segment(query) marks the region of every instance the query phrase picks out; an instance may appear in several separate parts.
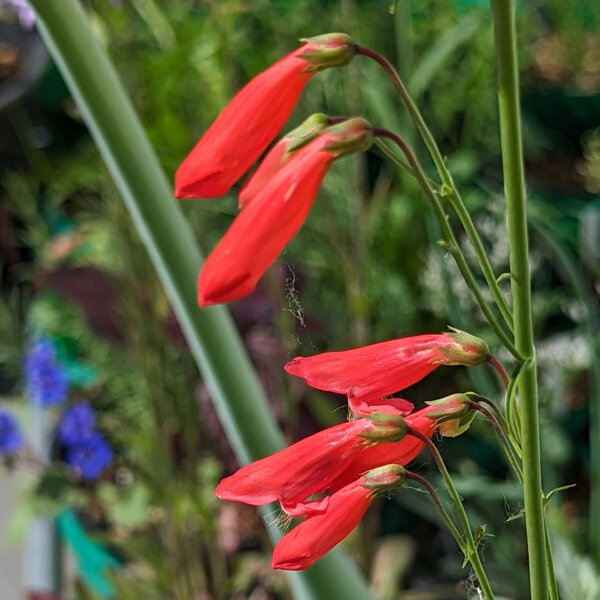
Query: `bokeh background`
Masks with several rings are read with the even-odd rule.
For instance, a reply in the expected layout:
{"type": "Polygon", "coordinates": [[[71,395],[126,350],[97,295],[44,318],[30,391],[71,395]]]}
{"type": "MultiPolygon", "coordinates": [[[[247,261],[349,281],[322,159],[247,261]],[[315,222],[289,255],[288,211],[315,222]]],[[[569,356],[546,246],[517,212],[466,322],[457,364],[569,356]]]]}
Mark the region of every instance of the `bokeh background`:
{"type": "MultiPolygon", "coordinates": [[[[3,600],[15,600],[39,585],[62,586],[64,598],[285,600],[291,597],[283,574],[270,570],[270,545],[261,515],[253,508],[214,500],[213,490],[220,477],[236,470],[236,461],[153,268],[75,104],[30,21],[25,2],[0,0],[0,409],[16,416],[28,442],[19,454],[4,453],[0,491],[3,549],[24,574],[18,578],[13,570],[0,576],[3,600]],[[109,448],[104,455],[94,446],[94,477],[56,430],[66,413],[82,401],[93,408],[95,430],[109,448]],[[31,397],[63,382],[68,385],[44,411],[32,407],[31,397]]],[[[296,46],[298,38],[339,30],[388,57],[397,67],[437,139],[481,233],[497,274],[509,270],[504,221],[491,14],[486,2],[475,0],[338,0],[86,0],[85,6],[97,37],[109,53],[169,177],[219,111],[245,82],[296,46]]],[[[590,444],[600,433],[592,424],[600,398],[600,366],[597,349],[600,260],[600,4],[591,0],[529,0],[518,3],[526,171],[530,204],[535,327],[540,373],[545,490],[576,484],[554,495],[548,506],[562,599],[600,599],[600,531],[590,530],[591,496],[600,483],[590,444]]],[[[346,348],[407,335],[461,327],[495,344],[451,259],[438,244],[439,228],[415,183],[374,150],[338,161],[327,176],[308,221],[251,296],[230,306],[278,421],[290,441],[346,419],[344,398],[315,391],[284,375],[282,366],[293,356],[346,348]]],[[[378,502],[344,545],[382,600],[450,600],[477,597],[458,550],[426,496],[408,488],[378,502]]],[[[525,600],[528,595],[522,498],[489,427],[478,419],[467,434],[441,445],[474,524],[486,524],[483,557],[495,589],[504,599],[525,600]]],[[[347,67],[313,77],[288,125],[289,130],[313,112],[361,116],[404,135],[434,174],[414,129],[380,68],[358,57],[347,67]]],[[[442,369],[403,394],[415,404],[471,388],[500,401],[503,392],[493,371],[480,369],[442,369]]],[[[238,210],[234,193],[222,199],[181,203],[205,253],[214,246],[238,210]]],[[[417,471],[442,488],[425,452],[416,462],[417,471]]]]}

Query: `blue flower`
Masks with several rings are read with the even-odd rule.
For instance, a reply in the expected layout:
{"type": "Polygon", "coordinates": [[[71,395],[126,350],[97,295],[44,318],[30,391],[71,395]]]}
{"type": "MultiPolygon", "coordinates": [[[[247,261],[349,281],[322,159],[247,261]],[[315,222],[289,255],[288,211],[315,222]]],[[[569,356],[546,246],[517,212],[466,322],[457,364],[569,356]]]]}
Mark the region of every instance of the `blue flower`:
{"type": "Polygon", "coordinates": [[[91,405],[86,401],[80,400],[65,410],[57,427],[57,436],[61,443],[67,446],[79,445],[90,439],[95,433],[95,414],[91,405]]]}
{"type": "Polygon", "coordinates": [[[76,475],[87,481],[92,481],[98,479],[106,468],[113,462],[113,451],[102,435],[96,432],[85,441],[69,448],[67,452],[67,462],[76,475]]]}
{"type": "Polygon", "coordinates": [[[8,411],[0,409],[0,454],[11,455],[18,451],[23,444],[24,440],[18,421],[12,413],[8,411]]]}
{"type": "Polygon", "coordinates": [[[61,403],[68,395],[68,375],[57,360],[54,346],[50,340],[41,338],[31,345],[25,357],[23,368],[24,372],[26,389],[32,400],[42,406],[51,406],[61,403]]]}

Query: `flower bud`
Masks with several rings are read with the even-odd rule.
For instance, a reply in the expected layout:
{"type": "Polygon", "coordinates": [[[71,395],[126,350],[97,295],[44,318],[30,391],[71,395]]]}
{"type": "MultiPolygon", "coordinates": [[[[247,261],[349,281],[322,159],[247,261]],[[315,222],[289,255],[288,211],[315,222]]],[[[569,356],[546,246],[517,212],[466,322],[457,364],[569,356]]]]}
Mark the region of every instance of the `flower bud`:
{"type": "Polygon", "coordinates": [[[387,442],[397,442],[403,439],[406,435],[407,427],[403,417],[398,415],[393,415],[381,412],[375,412],[367,417],[373,424],[372,428],[361,433],[360,436],[372,443],[387,442]]]}
{"type": "Polygon", "coordinates": [[[468,429],[475,413],[471,407],[472,402],[467,394],[457,393],[438,400],[425,402],[428,405],[434,407],[434,410],[430,410],[427,414],[428,418],[435,419],[440,434],[445,437],[456,437],[468,429]]]}
{"type": "Polygon", "coordinates": [[[406,479],[406,470],[401,465],[395,464],[390,464],[367,471],[363,476],[365,480],[362,484],[362,486],[376,493],[392,489],[401,486],[406,479]]]}
{"type": "Polygon", "coordinates": [[[364,118],[355,117],[334,125],[328,128],[325,133],[329,136],[330,140],[326,145],[325,149],[335,154],[336,158],[351,153],[360,152],[368,149],[373,142],[374,138],[371,125],[364,118]]]}
{"type": "Polygon", "coordinates": [[[477,366],[486,362],[490,354],[488,346],[483,340],[463,331],[452,328],[452,332],[446,334],[456,342],[456,345],[440,348],[440,351],[446,356],[449,361],[444,364],[451,365],[477,366]]]}
{"type": "Polygon", "coordinates": [[[330,67],[344,66],[350,62],[355,54],[355,44],[349,36],[343,33],[331,33],[309,38],[300,38],[306,44],[299,56],[309,63],[309,66],[305,68],[304,72],[313,72],[323,70],[330,67]]]}

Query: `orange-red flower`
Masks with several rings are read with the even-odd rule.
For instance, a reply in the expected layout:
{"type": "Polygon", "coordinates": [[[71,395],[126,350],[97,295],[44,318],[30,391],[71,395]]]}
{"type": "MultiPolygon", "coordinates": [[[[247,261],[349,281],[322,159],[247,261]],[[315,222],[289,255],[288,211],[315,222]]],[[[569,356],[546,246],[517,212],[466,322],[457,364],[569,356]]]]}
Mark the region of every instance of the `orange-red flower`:
{"type": "Polygon", "coordinates": [[[306,83],[315,72],[329,67],[347,64],[354,54],[354,43],[345,34],[328,34],[305,40],[303,46],[283,58],[254,78],[237,94],[220,114],[186,158],[176,173],[175,184],[175,196],[179,198],[207,198],[220,196],[228,192],[231,187],[251,166],[261,155],[288,119],[306,83]]]}
{"type": "Polygon", "coordinates": [[[329,352],[308,357],[296,357],[285,366],[286,373],[302,378],[308,385],[319,389],[347,395],[351,409],[358,415],[368,414],[374,410],[382,410],[381,405],[396,399],[381,399],[412,385],[422,379],[441,365],[476,365],[484,363],[490,352],[483,341],[463,332],[421,335],[392,340],[341,352],[329,352]]]}
{"type": "Polygon", "coordinates": [[[220,482],[215,491],[216,496],[225,500],[233,500],[255,505],[260,505],[279,500],[288,514],[296,515],[308,496],[326,491],[329,483],[351,464],[354,456],[370,443],[398,441],[403,438],[405,430],[404,421],[400,416],[380,414],[368,419],[357,419],[328,428],[306,438],[272,455],[245,466],[220,482]]]}
{"type": "Polygon", "coordinates": [[[296,570],[306,569],[332,549],[357,526],[377,492],[387,490],[401,485],[405,477],[404,469],[398,465],[387,465],[367,473],[328,497],[325,509],[315,512],[309,512],[304,520],[281,539],[274,549],[272,561],[272,567],[277,569],[296,570]]]}
{"type": "Polygon", "coordinates": [[[346,153],[365,149],[372,141],[371,127],[363,119],[350,119],[329,128],[322,134],[296,152],[241,212],[207,259],[200,274],[198,282],[198,301],[201,306],[233,301],[250,293],[260,278],[299,229],[308,215],[322,180],[334,159],[346,153]]]}

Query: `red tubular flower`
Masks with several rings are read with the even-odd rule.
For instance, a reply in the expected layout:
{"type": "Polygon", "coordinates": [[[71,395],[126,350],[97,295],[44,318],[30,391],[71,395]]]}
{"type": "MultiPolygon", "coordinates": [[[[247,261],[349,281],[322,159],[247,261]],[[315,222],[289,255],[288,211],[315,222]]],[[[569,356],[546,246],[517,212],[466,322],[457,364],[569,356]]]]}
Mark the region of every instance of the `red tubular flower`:
{"type": "Polygon", "coordinates": [[[286,163],[239,214],[206,261],[198,280],[198,301],[201,306],[233,301],[250,293],[259,279],[299,229],[310,211],[322,179],[335,158],[349,152],[361,150],[370,145],[372,138],[370,125],[361,119],[351,119],[332,127],[302,148],[286,163]]]}
{"type": "Polygon", "coordinates": [[[272,567],[276,569],[297,570],[306,569],[332,549],[357,526],[377,492],[399,486],[405,478],[404,469],[397,465],[387,465],[362,476],[330,496],[326,508],[321,512],[311,512],[302,522],[283,537],[275,547],[272,560],[272,567]]]}
{"type": "Polygon", "coordinates": [[[485,342],[464,332],[456,331],[448,333],[421,335],[397,339],[341,352],[329,352],[309,357],[296,357],[284,367],[287,373],[301,378],[309,385],[315,388],[347,395],[351,409],[358,415],[367,414],[387,401],[382,398],[414,384],[442,365],[476,365],[484,363],[490,353],[485,342]]]}
{"type": "Polygon", "coordinates": [[[179,198],[209,198],[224,195],[261,155],[288,119],[305,85],[314,72],[333,66],[341,66],[348,63],[354,54],[354,43],[344,34],[329,34],[305,40],[303,46],[283,58],[253,79],[237,94],[220,114],[178,169],[175,180],[175,196],[179,198]]]}
{"type": "MultiPolygon", "coordinates": [[[[308,437],[270,456],[243,467],[235,473],[221,481],[215,491],[216,496],[222,499],[239,501],[254,505],[266,504],[279,499],[288,514],[296,514],[303,506],[304,501],[313,494],[323,492],[328,488],[328,483],[337,477],[352,460],[353,455],[358,452],[367,444],[382,441],[396,441],[402,438],[405,432],[404,421],[401,417],[390,415],[375,415],[370,419],[359,419],[333,426],[308,437]]],[[[312,508],[318,508],[318,505],[312,504],[312,508]]]]}

